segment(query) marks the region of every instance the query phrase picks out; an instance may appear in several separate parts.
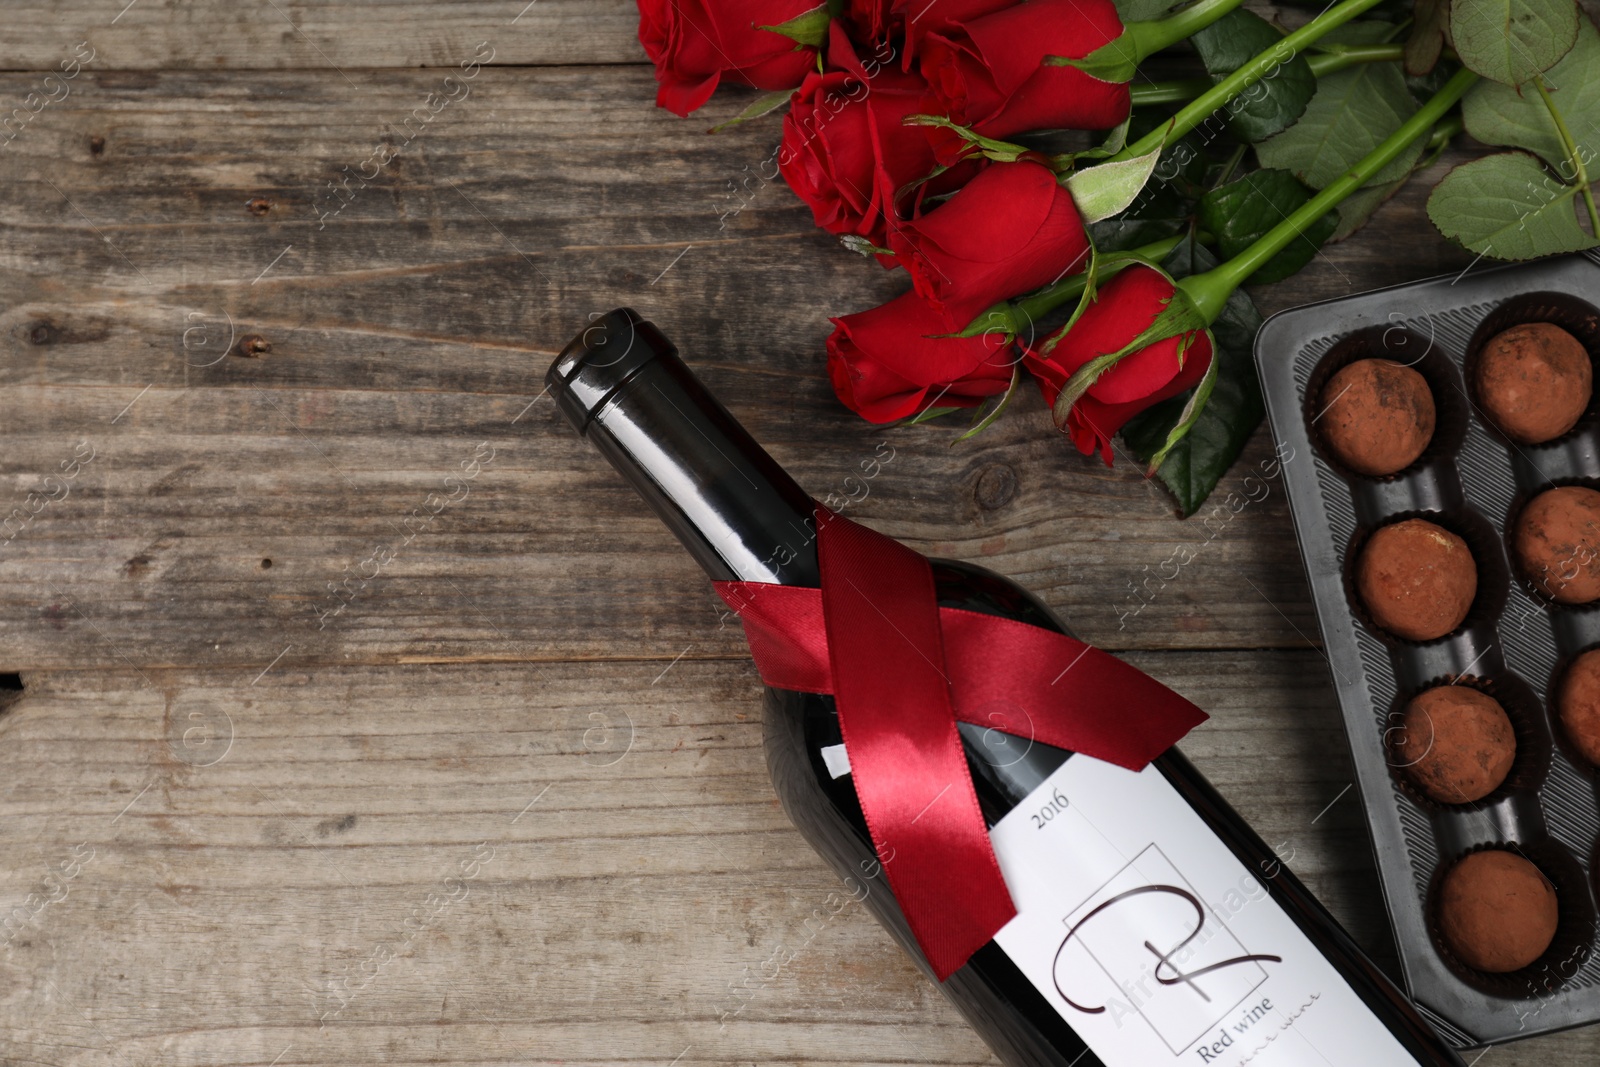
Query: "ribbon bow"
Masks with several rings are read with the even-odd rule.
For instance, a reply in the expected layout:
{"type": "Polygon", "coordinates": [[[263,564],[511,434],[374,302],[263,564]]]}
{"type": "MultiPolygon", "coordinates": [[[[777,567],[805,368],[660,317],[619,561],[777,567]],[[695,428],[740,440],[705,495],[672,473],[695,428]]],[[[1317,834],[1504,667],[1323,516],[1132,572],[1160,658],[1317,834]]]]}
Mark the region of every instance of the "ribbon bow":
{"type": "Polygon", "coordinates": [[[833,695],[856,790],[878,856],[907,923],[941,982],[1017,914],[990,842],[956,726],[957,720],[996,729],[1132,769],[1140,769],[1207,717],[1196,706],[1130,665],[1069,636],[1010,619],[937,605],[932,569],[925,556],[818,506],[816,517],[821,589],[743,582],[714,582],[717,593],[739,615],[762,680],[774,688],[833,695]]]}

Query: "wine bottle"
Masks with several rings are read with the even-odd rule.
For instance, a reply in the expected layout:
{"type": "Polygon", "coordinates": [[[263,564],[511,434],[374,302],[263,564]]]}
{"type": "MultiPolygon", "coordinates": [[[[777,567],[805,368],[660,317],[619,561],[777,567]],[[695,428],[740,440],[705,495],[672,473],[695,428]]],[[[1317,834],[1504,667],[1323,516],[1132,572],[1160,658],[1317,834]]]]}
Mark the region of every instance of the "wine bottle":
{"type": "MultiPolygon", "coordinates": [[[[971,778],[1018,915],[939,987],[1003,1062],[1014,1067],[1148,1067],[1167,1063],[1265,1067],[1437,1067],[1462,1063],[1400,992],[1174,747],[1137,773],[1009,733],[958,723],[971,778]]],[[[713,580],[819,586],[815,503],[702,386],[659,330],[627,308],[601,316],[563,350],[546,375],[550,392],[568,419],[637,490],[713,580]]],[[[775,790],[793,823],[931,979],[932,973],[889,887],[854,790],[833,697],[767,688],[764,704],[764,745],[775,790]]],[[[1065,628],[1038,600],[1004,578],[967,563],[932,560],[939,605],[1006,617],[1065,634],[1065,628]]]]}

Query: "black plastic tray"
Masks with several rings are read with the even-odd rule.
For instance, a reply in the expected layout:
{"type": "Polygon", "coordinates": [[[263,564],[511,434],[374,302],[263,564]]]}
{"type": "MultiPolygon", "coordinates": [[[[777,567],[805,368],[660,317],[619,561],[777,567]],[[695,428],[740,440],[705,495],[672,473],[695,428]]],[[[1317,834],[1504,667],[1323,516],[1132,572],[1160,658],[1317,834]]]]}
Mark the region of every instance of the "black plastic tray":
{"type": "Polygon", "coordinates": [[[1600,954],[1594,950],[1600,823],[1600,774],[1567,746],[1550,697],[1566,665],[1580,652],[1600,645],[1600,609],[1553,606],[1515,573],[1504,539],[1523,502],[1554,483],[1600,487],[1600,404],[1593,402],[1573,432],[1542,446],[1516,446],[1500,436],[1475,408],[1462,370],[1485,339],[1519,321],[1553,321],[1578,337],[1600,365],[1600,261],[1570,256],[1422,281],[1285,311],[1266,321],[1254,347],[1272,429],[1285,459],[1283,475],[1369,824],[1379,876],[1408,991],[1447,1037],[1462,1048],[1490,1044],[1600,1021],[1600,954]],[[1494,844],[1512,848],[1536,863],[1555,884],[1561,903],[1559,933],[1547,954],[1526,970],[1503,976],[1478,973],[1453,958],[1437,937],[1432,912],[1433,883],[1461,855],[1494,844]],[[1479,566],[1479,594],[1464,625],[1448,637],[1425,643],[1402,642],[1367,624],[1350,586],[1349,565],[1365,536],[1388,521],[1421,514],[1467,539],[1479,566]],[[1406,702],[1424,687],[1461,679],[1493,693],[1508,711],[1518,736],[1518,758],[1504,786],[1475,804],[1449,807],[1429,801],[1405,782],[1386,740],[1406,702]],[[1438,415],[1434,441],[1416,463],[1396,475],[1376,480],[1341,470],[1321,448],[1313,424],[1322,381],[1345,362],[1373,355],[1413,365],[1431,382],[1438,415]]]}

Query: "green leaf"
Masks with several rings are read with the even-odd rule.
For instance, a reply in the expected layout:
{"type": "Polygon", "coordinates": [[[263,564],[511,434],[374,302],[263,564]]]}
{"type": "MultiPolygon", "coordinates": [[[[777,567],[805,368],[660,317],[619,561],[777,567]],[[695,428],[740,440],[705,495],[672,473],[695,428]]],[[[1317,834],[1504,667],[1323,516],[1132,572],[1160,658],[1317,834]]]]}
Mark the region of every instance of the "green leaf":
{"type": "Polygon", "coordinates": [[[1086,223],[1098,222],[1124,210],[1134,202],[1144,188],[1163,150],[1159,148],[1144,155],[1121,161],[1100,164],[1074,173],[1063,182],[1072,194],[1079,212],[1086,223]]]}
{"type": "MultiPolygon", "coordinates": [[[[1235,292],[1212,328],[1217,376],[1210,396],[1187,434],[1171,449],[1157,472],[1157,477],[1173,494],[1185,518],[1199,509],[1237,457],[1265,414],[1252,354],[1254,337],[1262,320],[1243,290],[1235,292]]],[[[1121,437],[1135,456],[1148,465],[1180,421],[1190,398],[1182,394],[1140,414],[1124,426],[1121,437]]],[[[1204,271],[1216,265],[1218,261],[1199,243],[1184,242],[1166,259],[1164,266],[1176,277],[1204,271]]]]}
{"type": "Polygon", "coordinates": [[[1393,22],[1373,19],[1349,22],[1328,32],[1312,47],[1322,50],[1333,51],[1327,46],[1359,46],[1386,43],[1393,39],[1400,28],[1393,22]]]}
{"type": "Polygon", "coordinates": [[[1579,17],[1575,0],[1451,0],[1448,30],[1461,61],[1471,70],[1494,81],[1515,86],[1552,67],[1573,47],[1578,33],[1579,17]]]}
{"type": "Polygon", "coordinates": [[[1434,69],[1444,45],[1449,13],[1449,0],[1416,0],[1412,30],[1405,44],[1405,70],[1411,76],[1425,75],[1434,69]]]}
{"type": "Polygon", "coordinates": [[[787,103],[796,91],[792,89],[784,89],[761,95],[734,118],[709,128],[708,133],[717,133],[731,127],[766,115],[787,103]]]}
{"type": "MultiPolygon", "coordinates": [[[[1317,88],[1317,80],[1303,56],[1297,55],[1279,67],[1276,75],[1262,80],[1244,91],[1218,113],[1225,116],[1228,129],[1238,138],[1249,143],[1259,142],[1287,128],[1304,113],[1317,88]]],[[[1238,8],[1189,38],[1215,83],[1280,42],[1283,34],[1260,16],[1238,8]]]]}
{"type": "Polygon", "coordinates": [[[799,47],[820,47],[826,39],[831,18],[827,4],[824,3],[782,23],[775,25],[762,25],[757,28],[780,34],[795,41],[799,47]]]}
{"type": "Polygon", "coordinates": [[[1552,177],[1531,154],[1508,151],[1476,159],[1455,168],[1435,188],[1428,201],[1428,214],[1440,231],[1475,252],[1504,260],[1521,260],[1591,248],[1600,243],[1580,229],[1572,202],[1578,190],[1552,177]]]}
{"type": "Polygon", "coordinates": [[[1019,358],[1014,365],[1012,378],[1007,388],[995,406],[969,429],[951,442],[951,447],[960,442],[965,441],[981,433],[996,421],[1008,405],[1016,392],[1022,379],[1023,364],[1019,358]]]}
{"type": "MultiPolygon", "coordinates": [[[[1267,169],[1249,174],[1205,194],[1199,202],[1198,217],[1201,226],[1213,235],[1222,259],[1233,258],[1312,198],[1311,192],[1288,171],[1267,169]]],[[[1325,214],[1253,274],[1249,280],[1252,284],[1264,284],[1290,276],[1309,263],[1337,227],[1338,217],[1334,211],[1325,214]]]]}
{"type": "MultiPolygon", "coordinates": [[[[1569,180],[1574,176],[1561,140],[1550,114],[1534,87],[1514,88],[1486,80],[1473,88],[1463,100],[1463,116],[1467,132],[1483,143],[1528,149],[1541,156],[1569,180]]],[[[1575,46],[1545,77],[1547,88],[1586,161],[1600,154],[1600,34],[1587,18],[1583,18],[1575,46]]]]}
{"type": "Polygon", "coordinates": [[[1138,54],[1136,46],[1125,30],[1121,35],[1080,58],[1052,55],[1045,56],[1042,62],[1046,66],[1065,66],[1075,68],[1100,81],[1110,83],[1128,83],[1132,78],[1137,68],[1138,54]]]}
{"type": "MultiPolygon", "coordinates": [[[[1294,126],[1257,146],[1257,154],[1262,166],[1288,170],[1318,190],[1334,182],[1393,133],[1418,109],[1408,90],[1399,62],[1381,62],[1365,64],[1324,77],[1303,117],[1294,126]]],[[[1366,184],[1386,184],[1408,174],[1424,147],[1420,138],[1366,184]]]]}
{"type": "Polygon", "coordinates": [[[1406,183],[1409,177],[1381,185],[1371,186],[1358,190],[1337,206],[1338,223],[1327,243],[1338,242],[1350,236],[1362,227],[1379,208],[1396,194],[1406,183]]]}

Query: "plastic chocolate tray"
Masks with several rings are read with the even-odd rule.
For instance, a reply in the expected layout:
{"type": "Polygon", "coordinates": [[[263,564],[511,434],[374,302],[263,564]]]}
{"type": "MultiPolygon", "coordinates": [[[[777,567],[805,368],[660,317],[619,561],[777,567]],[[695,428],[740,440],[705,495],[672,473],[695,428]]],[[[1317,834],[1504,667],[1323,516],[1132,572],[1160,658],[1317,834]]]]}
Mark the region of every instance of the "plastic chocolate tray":
{"type": "Polygon", "coordinates": [[[1574,484],[1600,488],[1600,405],[1594,399],[1574,430],[1542,446],[1515,445],[1481,414],[1465,385],[1474,355],[1487,339],[1518,322],[1552,321],[1579,338],[1596,364],[1596,396],[1600,398],[1600,262],[1572,256],[1414,283],[1286,311],[1268,319],[1256,339],[1256,358],[1297,532],[1368,818],[1380,879],[1408,991],[1451,1041],[1462,1047],[1490,1044],[1600,1021],[1600,952],[1595,952],[1597,878],[1600,869],[1600,774],[1567,743],[1553,701],[1562,673],[1577,654],[1600,646],[1600,603],[1566,608],[1541,595],[1517,572],[1507,538],[1522,505],[1544,488],[1574,484]],[[1560,904],[1559,929],[1548,951],[1530,967],[1507,974],[1480,973],[1454,957],[1437,934],[1434,905],[1438,881],[1461,856],[1486,847],[1509,848],[1535,863],[1554,885],[1560,904]],[[1476,557],[1480,585],[1464,625],[1441,639],[1418,643],[1395,638],[1372,625],[1353,590],[1353,563],[1365,538],[1385,523],[1421,516],[1463,537],[1476,557]],[[1516,762],[1503,785],[1477,803],[1448,806],[1429,800],[1409,782],[1393,752],[1399,714],[1417,692],[1448,681],[1476,686],[1499,699],[1518,738],[1516,762]],[[1341,468],[1321,443],[1315,426],[1323,383],[1344,364],[1373,355],[1416,367],[1432,388],[1437,416],[1433,441],[1416,463],[1394,475],[1372,479],[1341,468]]]}

